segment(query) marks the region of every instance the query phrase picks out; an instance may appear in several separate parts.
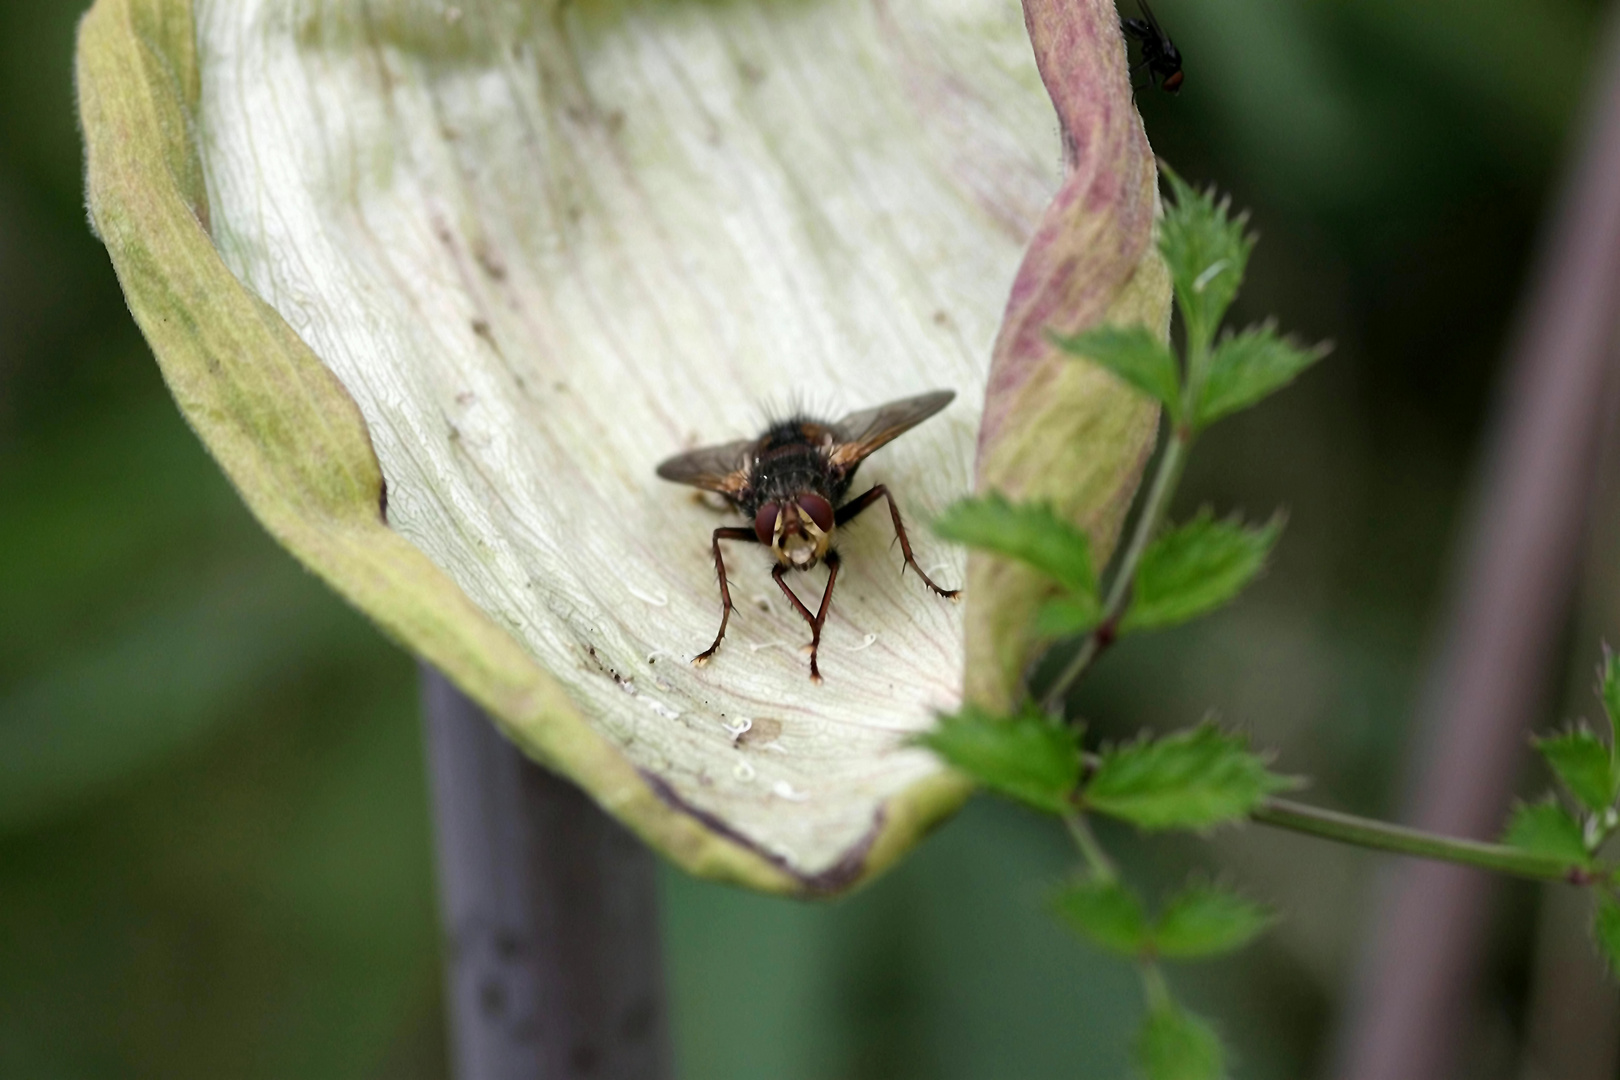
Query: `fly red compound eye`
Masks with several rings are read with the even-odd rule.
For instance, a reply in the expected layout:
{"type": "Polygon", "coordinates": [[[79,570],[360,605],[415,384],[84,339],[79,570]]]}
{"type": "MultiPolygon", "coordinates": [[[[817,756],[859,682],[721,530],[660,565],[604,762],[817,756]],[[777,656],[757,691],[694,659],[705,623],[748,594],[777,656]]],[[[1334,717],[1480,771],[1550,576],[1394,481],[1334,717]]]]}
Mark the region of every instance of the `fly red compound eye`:
{"type": "Polygon", "coordinates": [[[767,503],[757,511],[754,524],[755,533],[760,543],[770,546],[772,542],[779,513],[779,506],[774,503],[767,503]]]}
{"type": "Polygon", "coordinates": [[[830,533],[834,526],[834,513],[830,501],[814,493],[800,495],[797,500],[798,506],[807,513],[816,526],[824,533],[830,533]]]}

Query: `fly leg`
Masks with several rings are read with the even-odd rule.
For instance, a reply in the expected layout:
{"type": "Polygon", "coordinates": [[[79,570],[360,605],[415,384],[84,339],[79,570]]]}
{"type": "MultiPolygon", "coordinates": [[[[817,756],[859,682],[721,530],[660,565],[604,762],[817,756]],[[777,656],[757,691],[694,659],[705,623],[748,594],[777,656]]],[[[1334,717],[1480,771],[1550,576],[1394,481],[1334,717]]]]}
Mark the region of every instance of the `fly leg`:
{"type": "Polygon", "coordinates": [[[819,672],[817,657],[822,629],[830,606],[830,600],[839,570],[840,562],[837,552],[829,550],[822,560],[829,569],[829,578],[817,613],[813,616],[783,578],[788,567],[777,565],[771,575],[783,593],[811,627],[812,640],[808,648],[812,682],[822,682],[819,672]]]}
{"type": "Polygon", "coordinates": [[[840,527],[857,516],[880,498],[887,499],[894,528],[904,556],[904,563],[914,569],[928,587],[942,597],[955,600],[960,596],[960,590],[946,590],[930,579],[915,560],[908,537],[895,501],[885,485],[879,484],[837,510],[836,523],[840,527]]]}
{"type": "Polygon", "coordinates": [[[711,646],[692,660],[693,665],[701,667],[706,665],[718,649],[724,636],[733,606],[729,591],[728,581],[720,544],[722,540],[733,540],[759,542],[754,530],[744,527],[721,527],[714,530],[712,538],[713,552],[723,606],[722,620],[717,634],[711,646]]]}

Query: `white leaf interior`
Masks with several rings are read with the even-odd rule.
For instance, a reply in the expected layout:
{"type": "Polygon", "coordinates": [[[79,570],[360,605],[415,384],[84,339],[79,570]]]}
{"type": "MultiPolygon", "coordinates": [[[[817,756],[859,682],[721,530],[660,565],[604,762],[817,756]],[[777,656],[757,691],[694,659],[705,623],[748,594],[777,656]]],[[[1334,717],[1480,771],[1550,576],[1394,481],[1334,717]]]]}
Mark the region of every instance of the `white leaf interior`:
{"type": "MultiPolygon", "coordinates": [[[[975,437],[992,343],[1023,244],[1059,179],[1058,132],[1014,0],[728,0],[567,4],[202,0],[197,5],[203,92],[198,122],[215,240],[234,272],[287,319],[359,402],[388,483],[389,519],[558,677],[593,725],[685,804],[806,877],[859,852],[888,797],[937,768],[929,755],[901,744],[961,694],[962,612],[902,573],[886,512],[878,506],[838,536],[844,563],[822,647],[823,685],[808,680],[806,625],[775,590],[764,550],[738,543],[727,551],[736,610],[722,652],[703,670],[686,662],[710,643],[721,615],[708,534],[739,520],[654,477],[655,464],[680,449],[756,434],[766,406],[802,398],[829,415],[936,388],[957,390],[953,406],[869,459],[855,483],[887,482],[898,497],[922,565],[947,586],[963,581],[964,558],[929,535],[926,522],[971,486],[975,437]]],[[[821,569],[791,578],[813,607],[826,576],[821,569]]]]}

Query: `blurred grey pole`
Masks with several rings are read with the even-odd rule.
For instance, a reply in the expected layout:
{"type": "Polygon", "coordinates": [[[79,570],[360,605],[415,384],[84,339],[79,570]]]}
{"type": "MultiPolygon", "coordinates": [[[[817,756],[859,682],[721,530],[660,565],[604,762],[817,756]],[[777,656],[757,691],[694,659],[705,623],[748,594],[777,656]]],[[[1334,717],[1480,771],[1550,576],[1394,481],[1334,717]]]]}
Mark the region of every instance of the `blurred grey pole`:
{"type": "MultiPolygon", "coordinates": [[[[1590,932],[1590,897],[1584,891],[1556,885],[1539,886],[1541,892],[1520,1080],[1614,1080],[1620,1073],[1620,993],[1593,947],[1590,932]]],[[[1597,655],[1594,643],[1606,639],[1611,646],[1620,645],[1620,481],[1620,379],[1614,379],[1610,392],[1609,421],[1604,432],[1590,526],[1585,539],[1579,610],[1572,639],[1575,645],[1563,695],[1565,715],[1588,717],[1602,731],[1595,694],[1597,655]]]]}
{"type": "MultiPolygon", "coordinates": [[[[1424,828],[1477,839],[1493,836],[1503,824],[1526,746],[1526,734],[1547,694],[1558,642],[1568,622],[1608,392],[1620,305],[1620,21],[1614,20],[1600,56],[1581,149],[1544,236],[1501,389],[1441,646],[1420,704],[1418,754],[1408,819],[1424,828]]],[[[1459,1052],[1474,1009],[1491,883],[1479,872],[1435,864],[1403,863],[1396,868],[1370,925],[1371,937],[1338,1044],[1337,1076],[1347,1080],[1446,1080],[1459,1074],[1459,1052]]]]}
{"type": "Polygon", "coordinates": [[[441,675],[423,665],[421,690],[435,822],[453,1077],[462,1080],[669,1080],[672,1070],[661,954],[654,856],[575,787],[531,762],[497,731],[484,713],[441,675]]]}

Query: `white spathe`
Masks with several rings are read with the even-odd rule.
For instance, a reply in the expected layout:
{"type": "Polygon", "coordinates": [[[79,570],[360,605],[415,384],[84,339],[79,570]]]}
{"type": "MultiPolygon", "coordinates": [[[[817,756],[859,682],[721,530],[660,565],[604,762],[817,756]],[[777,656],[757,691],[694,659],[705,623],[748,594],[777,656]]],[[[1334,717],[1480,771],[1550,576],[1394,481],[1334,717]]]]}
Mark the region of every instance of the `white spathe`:
{"type": "MultiPolygon", "coordinates": [[[[1017,0],[877,0],[461,4],[200,0],[196,6],[202,93],[198,128],[214,239],[231,269],[295,328],[359,403],[387,482],[389,520],[563,683],[590,723],[679,801],[806,877],[828,871],[872,836],[884,801],[940,766],[904,740],[960,699],[963,663],[962,613],[902,570],[884,507],[873,508],[839,537],[844,564],[822,648],[823,685],[812,685],[801,649],[809,630],[772,586],[768,553],[741,543],[726,552],[737,609],[720,654],[703,670],[687,663],[712,640],[721,613],[708,534],[737,519],[654,477],[656,463],[683,448],[755,434],[766,406],[803,398],[831,415],[938,388],[958,391],[953,406],[868,460],[856,483],[883,481],[896,493],[924,568],[948,588],[964,581],[964,557],[930,536],[926,522],[971,487],[974,447],[992,346],[1015,269],[1061,174],[1057,122],[1037,74],[1017,0]]],[[[812,604],[826,579],[820,569],[791,579],[812,604]]]]}

